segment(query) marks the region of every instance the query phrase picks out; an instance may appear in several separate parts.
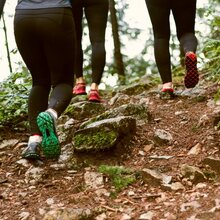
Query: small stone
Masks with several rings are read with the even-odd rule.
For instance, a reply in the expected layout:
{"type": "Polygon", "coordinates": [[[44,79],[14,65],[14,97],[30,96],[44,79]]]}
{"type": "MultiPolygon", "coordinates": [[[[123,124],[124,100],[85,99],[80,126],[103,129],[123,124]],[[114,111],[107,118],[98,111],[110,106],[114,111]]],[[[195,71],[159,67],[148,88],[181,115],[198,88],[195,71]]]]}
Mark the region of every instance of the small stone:
{"type": "Polygon", "coordinates": [[[130,220],[131,218],[132,217],[127,214],[123,214],[121,218],[119,219],[122,220],[130,220]]]}
{"type": "Polygon", "coordinates": [[[54,203],[54,199],[52,198],[48,198],[46,201],[47,204],[49,205],[53,205],[54,203]]]}
{"type": "Polygon", "coordinates": [[[200,143],[197,143],[194,147],[193,146],[187,154],[188,155],[198,155],[201,151],[202,147],[200,143]]]}
{"type": "Polygon", "coordinates": [[[103,220],[107,219],[107,215],[104,213],[103,213],[99,215],[94,219],[97,220],[103,220]]]}
{"type": "Polygon", "coordinates": [[[153,212],[150,211],[146,213],[140,215],[139,220],[151,220],[153,217],[153,212]]]}
{"type": "Polygon", "coordinates": [[[144,150],[146,153],[150,151],[153,147],[154,145],[153,144],[149,144],[149,145],[144,146],[144,150]]]}
{"type": "Polygon", "coordinates": [[[19,214],[19,220],[27,220],[29,218],[30,214],[29,212],[23,212],[19,214]]]}

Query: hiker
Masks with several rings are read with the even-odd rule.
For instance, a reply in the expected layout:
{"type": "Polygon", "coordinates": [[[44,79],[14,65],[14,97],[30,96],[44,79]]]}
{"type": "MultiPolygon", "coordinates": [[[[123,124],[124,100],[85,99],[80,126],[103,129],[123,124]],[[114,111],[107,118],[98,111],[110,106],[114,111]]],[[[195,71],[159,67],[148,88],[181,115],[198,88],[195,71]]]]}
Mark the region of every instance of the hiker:
{"type": "Polygon", "coordinates": [[[73,92],[74,95],[79,95],[86,94],[86,85],[85,80],[83,76],[83,62],[82,39],[82,35],[83,29],[82,25],[83,11],[87,20],[89,31],[89,35],[92,48],[91,62],[92,70],[92,81],[91,85],[88,100],[94,102],[100,102],[101,98],[99,92],[99,86],[103,73],[105,65],[106,60],[105,41],[105,32],[107,23],[108,11],[109,5],[108,0],[71,0],[72,4],[72,9],[75,22],[77,43],[76,48],[77,48],[74,72],[75,72],[76,76],[76,80],[73,92]]]}
{"type": "Polygon", "coordinates": [[[31,135],[29,139],[27,148],[22,152],[22,157],[28,159],[40,159],[41,148],[46,158],[57,158],[60,154],[60,144],[56,132],[55,126],[57,118],[61,115],[71,101],[73,85],[73,70],[75,42],[75,30],[71,7],[69,0],[19,0],[16,9],[14,21],[14,33],[18,49],[25,63],[29,70],[32,77],[32,86],[28,101],[28,116],[31,135]]]}
{"type": "Polygon", "coordinates": [[[196,0],[187,0],[183,1],[171,0],[145,0],[153,28],[154,40],[154,50],[156,63],[163,83],[161,92],[161,96],[169,94],[172,98],[174,93],[172,80],[171,65],[169,49],[170,29],[170,25],[169,18],[171,10],[174,17],[177,33],[177,37],[180,43],[181,50],[184,54],[186,73],[185,72],[184,83],[186,88],[191,88],[195,87],[199,80],[199,77],[197,69],[197,55],[196,57],[197,40],[194,28],[195,24],[196,4],[196,0]]]}

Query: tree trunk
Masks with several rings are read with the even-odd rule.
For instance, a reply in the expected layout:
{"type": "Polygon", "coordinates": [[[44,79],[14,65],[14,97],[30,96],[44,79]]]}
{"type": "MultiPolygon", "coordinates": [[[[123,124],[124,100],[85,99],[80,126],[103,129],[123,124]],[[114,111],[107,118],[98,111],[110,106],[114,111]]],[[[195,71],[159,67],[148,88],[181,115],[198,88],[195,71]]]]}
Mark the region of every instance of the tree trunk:
{"type": "Polygon", "coordinates": [[[3,28],[5,36],[5,43],[7,51],[8,64],[9,64],[10,73],[12,73],[12,66],[11,61],[9,48],[8,41],[7,32],[6,25],[4,17],[4,15],[2,15],[3,23],[3,28]]]}
{"type": "Polygon", "coordinates": [[[6,0],[0,0],[0,20],[2,15],[3,14],[3,10],[6,0]]]}
{"type": "Polygon", "coordinates": [[[119,31],[117,18],[115,6],[115,0],[109,0],[110,16],[111,18],[112,30],[114,45],[114,57],[116,64],[117,71],[118,71],[119,78],[120,82],[121,80],[124,81],[125,73],[124,65],[122,56],[121,51],[121,44],[119,36],[119,31]]]}

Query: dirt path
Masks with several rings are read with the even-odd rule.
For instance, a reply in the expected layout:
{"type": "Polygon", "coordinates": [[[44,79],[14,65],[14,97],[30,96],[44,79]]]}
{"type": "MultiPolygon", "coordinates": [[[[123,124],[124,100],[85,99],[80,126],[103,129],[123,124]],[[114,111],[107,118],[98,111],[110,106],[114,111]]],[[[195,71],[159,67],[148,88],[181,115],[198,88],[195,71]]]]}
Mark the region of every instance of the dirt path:
{"type": "MultiPolygon", "coordinates": [[[[219,174],[209,180],[193,182],[188,178],[183,178],[180,172],[180,166],[184,164],[194,166],[202,170],[207,168],[202,162],[208,155],[219,159],[219,131],[214,129],[213,122],[213,109],[207,105],[213,97],[214,88],[211,86],[206,88],[206,94],[203,100],[195,98],[181,97],[168,101],[160,100],[156,94],[152,93],[149,97],[149,108],[152,118],[149,123],[138,126],[136,136],[128,143],[123,143],[115,148],[104,152],[93,154],[75,154],[76,167],[59,166],[59,163],[52,161],[45,161],[33,164],[21,161],[20,155],[23,142],[27,140],[27,134],[19,132],[1,131],[1,141],[15,139],[20,143],[15,143],[8,148],[0,149],[0,219],[4,220],[29,219],[41,220],[48,210],[65,209],[88,209],[93,213],[84,219],[112,219],[116,220],[137,219],[169,220],[174,219],[220,219],[220,187],[219,174]],[[136,182],[116,194],[113,187],[107,176],[104,180],[104,185],[99,190],[85,187],[84,182],[85,172],[96,172],[101,164],[110,165],[119,165],[137,171],[145,169],[153,169],[172,177],[175,182],[180,182],[185,188],[181,190],[169,190],[161,185],[153,185],[142,178],[137,178],[136,182]],[[154,141],[155,129],[163,129],[170,133],[173,139],[172,144],[158,146],[154,141]],[[27,181],[27,171],[34,168],[42,169],[42,178],[38,181],[27,181]],[[197,145],[199,153],[189,154],[190,150],[197,145]]],[[[69,216],[61,219],[74,219],[69,216]]]]}

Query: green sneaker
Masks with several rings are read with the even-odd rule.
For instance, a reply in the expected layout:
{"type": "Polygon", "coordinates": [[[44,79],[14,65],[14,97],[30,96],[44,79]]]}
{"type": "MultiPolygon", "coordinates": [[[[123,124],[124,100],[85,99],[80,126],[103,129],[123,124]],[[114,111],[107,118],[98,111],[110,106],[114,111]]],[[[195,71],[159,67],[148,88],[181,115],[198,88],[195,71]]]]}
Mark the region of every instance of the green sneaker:
{"type": "Polygon", "coordinates": [[[38,115],[37,119],[37,123],[39,128],[41,132],[43,137],[42,140],[42,149],[44,154],[46,158],[58,158],[60,154],[61,150],[60,148],[60,144],[57,136],[53,117],[47,112],[42,112],[38,115]]]}

